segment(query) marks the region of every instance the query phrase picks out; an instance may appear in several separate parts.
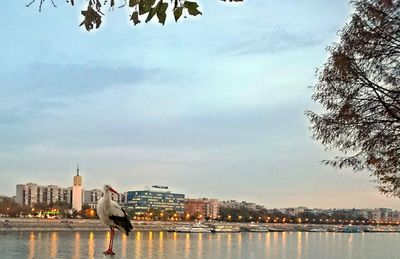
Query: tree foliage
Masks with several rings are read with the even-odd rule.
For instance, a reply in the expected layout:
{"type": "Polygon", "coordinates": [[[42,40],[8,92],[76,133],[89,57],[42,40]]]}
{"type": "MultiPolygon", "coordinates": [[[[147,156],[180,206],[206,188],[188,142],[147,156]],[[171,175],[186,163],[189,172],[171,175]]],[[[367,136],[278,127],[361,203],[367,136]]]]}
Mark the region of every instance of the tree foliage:
{"type": "MultiPolygon", "coordinates": [[[[187,15],[195,16],[203,14],[199,10],[199,5],[194,0],[190,1],[186,0],[121,0],[118,6],[116,0],[86,0],[87,4],[86,9],[81,11],[82,16],[84,17],[79,26],[85,26],[86,30],[89,31],[93,29],[98,29],[102,23],[102,19],[105,15],[102,9],[114,10],[117,5],[117,8],[128,8],[130,11],[130,19],[135,26],[143,20],[147,23],[153,19],[156,15],[158,22],[164,25],[166,20],[168,10],[172,13],[176,22],[184,15],[184,18],[187,18],[187,15]],[[171,4],[171,8],[169,8],[169,1],[171,4]]],[[[38,1],[39,9],[40,13],[45,0],[32,0],[25,6],[29,7],[38,1]]],[[[67,4],[75,5],[75,0],[66,0],[67,4]]],[[[50,0],[53,7],[57,7],[54,0],[50,0]]],[[[244,0],[228,0],[230,2],[241,2],[244,0]]],[[[219,0],[225,2],[226,0],[219,0]]]]}
{"type": "Polygon", "coordinates": [[[356,171],[367,170],[375,177],[380,191],[390,196],[400,196],[400,42],[400,0],[352,0],[355,11],[350,20],[341,31],[339,42],[334,44],[328,49],[330,56],[322,68],[317,72],[318,82],[312,87],[313,93],[312,98],[323,106],[324,112],[319,114],[309,111],[305,112],[311,121],[311,128],[314,138],[319,141],[328,149],[338,149],[343,155],[322,162],[337,168],[349,167],[356,171]]]}

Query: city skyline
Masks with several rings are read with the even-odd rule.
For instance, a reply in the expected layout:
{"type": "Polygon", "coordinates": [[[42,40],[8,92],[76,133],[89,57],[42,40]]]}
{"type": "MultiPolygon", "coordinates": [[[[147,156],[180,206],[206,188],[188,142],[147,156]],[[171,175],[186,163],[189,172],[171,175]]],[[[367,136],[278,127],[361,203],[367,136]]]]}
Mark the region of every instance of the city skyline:
{"type": "MultiPolygon", "coordinates": [[[[264,204],[258,203],[251,200],[246,200],[239,198],[232,198],[222,199],[219,197],[207,197],[201,193],[197,196],[191,196],[178,191],[176,192],[184,194],[187,200],[208,199],[215,200],[222,202],[228,202],[252,204],[252,206],[260,206],[264,208],[271,209],[277,209],[300,208],[329,210],[342,209],[362,209],[366,210],[387,208],[385,207],[324,207],[306,206],[299,204],[292,206],[286,206],[268,207],[264,204]]],[[[78,174],[73,176],[73,180],[74,182],[72,186],[65,187],[55,183],[51,184],[39,184],[35,182],[27,182],[24,184],[16,184],[16,191],[17,189],[16,195],[9,195],[9,197],[16,197],[16,201],[17,200],[22,198],[18,198],[18,190],[19,186],[24,185],[33,185],[37,188],[53,188],[60,189],[60,191],[71,191],[71,194],[62,194],[66,197],[70,195],[70,202],[72,207],[73,201],[72,197],[73,193],[73,187],[76,182],[76,177],[78,174]]],[[[162,189],[166,192],[171,192],[171,189],[167,186],[156,185],[152,184],[153,185],[147,185],[141,188],[133,189],[119,190],[119,194],[116,199],[120,200],[119,195],[125,196],[130,192],[137,192],[156,191],[162,189]]],[[[102,193],[102,186],[87,188],[82,184],[82,177],[80,178],[81,188],[81,197],[83,204],[92,204],[91,199],[86,196],[86,192],[92,193],[93,192],[99,197],[95,199],[96,201],[102,196],[98,196],[98,192],[102,193]]],[[[129,202],[129,199],[125,198],[121,198],[124,200],[123,203],[129,202]]],[[[395,209],[397,208],[392,208],[386,207],[389,209],[395,209]]],[[[21,204],[21,201],[17,202],[17,203],[21,204]]],[[[30,203],[29,206],[33,206],[30,203]]],[[[173,193],[177,191],[172,191],[173,193]]],[[[0,196],[2,195],[0,192],[0,196]]]]}
{"type": "Polygon", "coordinates": [[[325,49],[337,39],[337,31],[345,24],[352,10],[347,1],[310,0],[305,2],[264,1],[258,2],[247,1],[237,6],[202,1],[201,5],[204,15],[177,23],[169,20],[164,27],[155,23],[133,27],[127,25],[126,16],[117,11],[108,15],[100,31],[88,33],[78,26],[80,19],[79,12],[62,3],[55,9],[47,1],[41,14],[34,8],[26,8],[23,2],[7,1],[0,10],[0,20],[2,25],[0,76],[0,194],[12,195],[16,184],[29,181],[49,184],[70,182],[77,162],[81,163],[81,172],[85,177],[83,185],[93,189],[108,183],[121,190],[135,189],[154,184],[173,186],[174,190],[196,197],[200,196],[248,200],[270,207],[288,207],[301,206],[327,208],[356,208],[384,207],[400,209],[399,198],[388,198],[378,192],[367,171],[355,174],[349,169],[338,171],[320,164],[320,160],[332,158],[337,152],[324,150],[320,144],[312,139],[304,111],[321,109],[311,101],[311,92],[307,87],[315,83],[315,68],[321,67],[328,55],[325,49]]]}
{"type": "MultiPolygon", "coordinates": [[[[177,193],[169,190],[169,186],[154,185],[143,190],[128,190],[127,192],[111,195],[111,199],[118,203],[135,220],[198,220],[249,221],[256,219],[267,222],[296,223],[321,222],[329,224],[336,223],[351,223],[370,224],[380,223],[399,224],[400,215],[399,211],[388,208],[331,208],[327,209],[317,208],[309,208],[302,206],[286,208],[267,208],[263,205],[248,201],[222,200],[207,197],[195,198],[185,197],[185,193],[177,193]]],[[[16,185],[15,203],[19,205],[27,206],[29,210],[24,210],[32,216],[31,212],[38,213],[41,218],[45,206],[57,206],[60,201],[64,209],[53,209],[44,211],[45,216],[50,211],[54,213],[66,213],[73,214],[73,210],[78,213],[82,213],[87,216],[93,217],[100,200],[103,196],[103,191],[98,189],[86,190],[80,190],[80,208],[76,207],[75,192],[73,187],[66,188],[55,185],[44,186],[33,183],[16,185]],[[65,207],[67,203],[72,210],[65,207]]],[[[73,177],[75,187],[83,179],[77,180],[78,174],[73,177]]],[[[6,196],[0,195],[3,200],[10,200],[6,196]]]]}

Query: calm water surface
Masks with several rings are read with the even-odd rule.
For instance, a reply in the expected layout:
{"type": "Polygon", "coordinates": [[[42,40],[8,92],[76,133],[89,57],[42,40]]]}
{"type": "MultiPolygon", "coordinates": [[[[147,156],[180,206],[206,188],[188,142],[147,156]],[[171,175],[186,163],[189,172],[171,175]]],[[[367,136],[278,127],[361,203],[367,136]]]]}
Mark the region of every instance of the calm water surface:
{"type": "MultiPolygon", "coordinates": [[[[161,232],[134,232],[128,237],[117,234],[114,244],[115,258],[211,258],[215,259],[240,258],[286,258],[290,259],[317,258],[327,258],[382,259],[387,258],[391,259],[400,258],[400,234],[394,233],[321,233],[296,232],[276,233],[189,234],[161,232]]],[[[39,258],[106,258],[102,253],[108,246],[109,234],[104,232],[20,232],[16,233],[0,233],[0,259],[39,258]]]]}

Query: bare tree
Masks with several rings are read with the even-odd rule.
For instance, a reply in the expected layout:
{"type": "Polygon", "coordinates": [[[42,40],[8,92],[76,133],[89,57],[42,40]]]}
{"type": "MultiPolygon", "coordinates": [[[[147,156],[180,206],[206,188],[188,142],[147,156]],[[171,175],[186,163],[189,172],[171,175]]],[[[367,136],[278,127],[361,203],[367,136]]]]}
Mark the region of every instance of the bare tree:
{"type": "Polygon", "coordinates": [[[328,149],[338,149],[343,155],[322,162],[337,168],[350,167],[355,171],[368,170],[378,183],[378,189],[383,193],[390,196],[400,196],[400,41],[400,0],[353,0],[354,10],[351,20],[340,32],[340,41],[328,48],[330,56],[322,68],[317,71],[318,81],[312,88],[313,92],[313,100],[321,104],[325,111],[320,114],[308,110],[306,114],[310,120],[313,137],[320,142],[328,149]]]}

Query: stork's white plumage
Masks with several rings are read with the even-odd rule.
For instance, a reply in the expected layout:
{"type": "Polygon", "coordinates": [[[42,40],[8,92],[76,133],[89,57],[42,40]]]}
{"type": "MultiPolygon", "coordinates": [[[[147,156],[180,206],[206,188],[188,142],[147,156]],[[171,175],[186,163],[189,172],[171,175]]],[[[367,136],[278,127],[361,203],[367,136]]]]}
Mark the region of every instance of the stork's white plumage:
{"type": "Polygon", "coordinates": [[[97,207],[97,214],[102,222],[105,226],[110,227],[110,232],[111,236],[108,250],[105,251],[104,254],[109,255],[113,255],[115,254],[112,249],[113,247],[113,241],[115,233],[115,228],[119,229],[123,233],[126,235],[129,235],[129,232],[134,228],[129,220],[125,211],[115,202],[111,199],[110,192],[115,192],[113,193],[119,194],[109,185],[104,185],[103,190],[103,197],[99,201],[97,207]]]}

